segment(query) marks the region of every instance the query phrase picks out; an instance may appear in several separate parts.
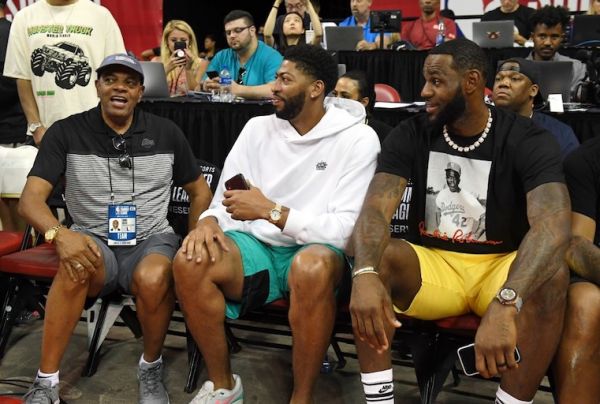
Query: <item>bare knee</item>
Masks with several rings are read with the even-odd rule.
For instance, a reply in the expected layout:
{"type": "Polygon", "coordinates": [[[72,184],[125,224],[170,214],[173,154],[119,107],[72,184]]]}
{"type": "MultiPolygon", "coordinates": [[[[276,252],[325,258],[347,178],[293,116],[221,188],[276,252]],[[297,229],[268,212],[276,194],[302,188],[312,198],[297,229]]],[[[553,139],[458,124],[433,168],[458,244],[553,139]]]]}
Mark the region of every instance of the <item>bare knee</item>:
{"type": "Polygon", "coordinates": [[[568,338],[575,338],[579,340],[585,340],[593,343],[598,346],[598,335],[600,332],[600,288],[592,283],[584,282],[572,284],[569,288],[567,302],[567,309],[565,319],[565,333],[568,338]]]}
{"type": "Polygon", "coordinates": [[[173,282],[172,276],[171,265],[170,261],[165,256],[165,260],[158,260],[150,263],[146,262],[141,263],[133,274],[132,284],[131,288],[135,296],[146,301],[155,301],[159,302],[163,300],[166,295],[171,291],[173,282]]]}
{"type": "Polygon", "coordinates": [[[306,248],[300,251],[294,258],[291,265],[289,279],[288,281],[291,293],[297,296],[313,296],[325,293],[332,293],[341,276],[343,265],[342,259],[337,254],[327,247],[315,245],[306,248]]]}

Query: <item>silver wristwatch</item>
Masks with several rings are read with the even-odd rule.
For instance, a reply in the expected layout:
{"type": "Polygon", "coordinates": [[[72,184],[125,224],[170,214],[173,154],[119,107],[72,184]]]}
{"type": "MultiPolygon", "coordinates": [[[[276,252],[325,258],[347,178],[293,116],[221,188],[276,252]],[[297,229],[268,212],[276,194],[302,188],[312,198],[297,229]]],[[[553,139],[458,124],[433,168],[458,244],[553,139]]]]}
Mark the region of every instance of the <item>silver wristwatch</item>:
{"type": "Polygon", "coordinates": [[[34,132],[39,128],[43,126],[41,122],[33,122],[28,125],[26,135],[31,136],[33,136],[34,132]]]}

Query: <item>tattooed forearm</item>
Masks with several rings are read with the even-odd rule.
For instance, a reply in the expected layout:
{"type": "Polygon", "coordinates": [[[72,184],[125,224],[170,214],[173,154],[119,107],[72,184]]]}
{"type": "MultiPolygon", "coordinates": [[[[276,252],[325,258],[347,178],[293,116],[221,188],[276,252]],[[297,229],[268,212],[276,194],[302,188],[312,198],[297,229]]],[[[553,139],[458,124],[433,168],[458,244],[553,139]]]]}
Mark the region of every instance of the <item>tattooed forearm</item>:
{"type": "Polygon", "coordinates": [[[589,240],[583,237],[575,236],[571,242],[567,254],[567,263],[572,270],[582,277],[600,286],[600,249],[589,240]]]}
{"type": "Polygon", "coordinates": [[[369,187],[362,210],[355,226],[352,238],[353,251],[355,255],[355,267],[359,268],[368,265],[377,266],[385,248],[389,241],[389,223],[394,212],[398,206],[407,183],[406,179],[391,174],[379,173],[374,176],[369,187]]]}
{"type": "Polygon", "coordinates": [[[565,185],[558,183],[549,183],[537,187],[527,194],[527,205],[530,229],[520,245],[516,258],[512,266],[506,285],[518,291],[525,300],[532,293],[540,286],[552,277],[561,267],[565,267],[565,254],[571,236],[570,205],[568,193],[565,185]]]}

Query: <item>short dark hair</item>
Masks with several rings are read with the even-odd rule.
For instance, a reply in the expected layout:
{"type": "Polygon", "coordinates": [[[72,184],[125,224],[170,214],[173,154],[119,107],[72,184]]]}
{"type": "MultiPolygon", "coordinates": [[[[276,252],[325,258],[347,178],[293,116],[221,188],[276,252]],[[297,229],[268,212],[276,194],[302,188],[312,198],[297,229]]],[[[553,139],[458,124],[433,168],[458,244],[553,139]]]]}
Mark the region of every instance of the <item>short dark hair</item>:
{"type": "Polygon", "coordinates": [[[463,72],[470,69],[474,69],[481,72],[484,80],[486,79],[488,71],[489,62],[484,51],[474,42],[464,38],[460,38],[445,42],[431,49],[428,54],[431,55],[451,55],[453,60],[452,66],[456,71],[463,72]]]}
{"type": "Polygon", "coordinates": [[[369,102],[366,108],[367,112],[371,112],[374,104],[375,98],[375,94],[374,85],[364,71],[360,70],[352,70],[339,77],[342,78],[347,78],[356,81],[358,85],[359,96],[360,98],[365,97],[369,97],[369,102]]]}
{"type": "Polygon", "coordinates": [[[564,31],[569,25],[570,18],[567,9],[563,7],[559,6],[554,6],[546,5],[531,15],[530,19],[530,23],[533,30],[535,30],[535,28],[538,24],[542,24],[548,27],[553,27],[560,24],[563,30],[564,31]]]}
{"type": "Polygon", "coordinates": [[[325,85],[325,95],[329,94],[335,87],[337,81],[338,71],[337,64],[331,55],[321,48],[316,46],[305,44],[298,44],[287,49],[284,55],[284,59],[295,63],[297,68],[303,72],[313,77],[314,79],[323,81],[325,85]]]}
{"type": "Polygon", "coordinates": [[[216,42],[216,36],[213,34],[210,33],[205,35],[205,39],[207,39],[207,38],[213,41],[214,42],[216,42]]]}
{"type": "Polygon", "coordinates": [[[250,26],[254,26],[255,24],[253,16],[248,12],[243,10],[233,10],[227,14],[224,19],[224,25],[232,21],[240,19],[244,19],[247,25],[250,26]]]}

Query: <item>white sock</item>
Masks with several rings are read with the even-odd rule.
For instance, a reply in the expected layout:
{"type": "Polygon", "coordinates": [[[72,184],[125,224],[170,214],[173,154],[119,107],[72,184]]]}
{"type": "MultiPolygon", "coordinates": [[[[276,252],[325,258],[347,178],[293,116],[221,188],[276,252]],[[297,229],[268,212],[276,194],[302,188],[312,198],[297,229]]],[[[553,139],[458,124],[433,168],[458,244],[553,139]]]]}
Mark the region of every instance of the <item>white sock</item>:
{"type": "Polygon", "coordinates": [[[53,373],[44,373],[39,370],[38,370],[37,374],[36,379],[45,379],[50,380],[51,384],[52,388],[53,387],[58,384],[59,384],[59,371],[57,371],[53,373]]]}
{"type": "Polygon", "coordinates": [[[497,391],[496,393],[496,397],[495,404],[532,404],[534,400],[528,401],[523,401],[515,398],[506,392],[499,386],[497,391]]]}
{"type": "Polygon", "coordinates": [[[139,364],[140,366],[143,364],[146,366],[151,366],[156,365],[160,363],[162,363],[162,355],[156,360],[152,362],[148,362],[144,359],[144,355],[142,354],[140,358],[139,364]]]}
{"type": "Polygon", "coordinates": [[[361,379],[367,403],[388,404],[394,404],[393,381],[393,373],[391,368],[386,370],[368,373],[361,373],[361,379]]]}

